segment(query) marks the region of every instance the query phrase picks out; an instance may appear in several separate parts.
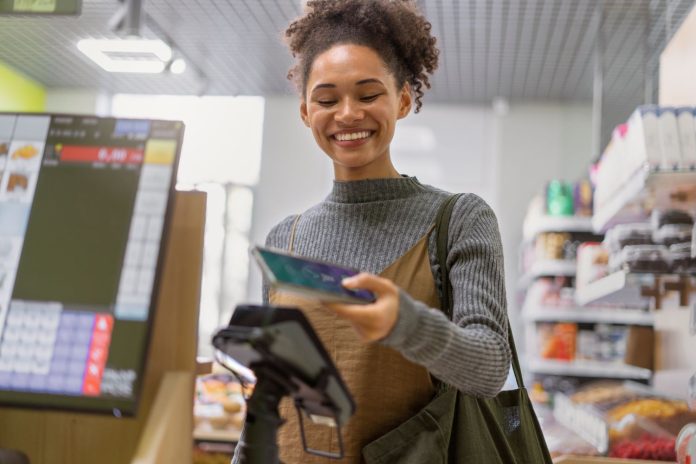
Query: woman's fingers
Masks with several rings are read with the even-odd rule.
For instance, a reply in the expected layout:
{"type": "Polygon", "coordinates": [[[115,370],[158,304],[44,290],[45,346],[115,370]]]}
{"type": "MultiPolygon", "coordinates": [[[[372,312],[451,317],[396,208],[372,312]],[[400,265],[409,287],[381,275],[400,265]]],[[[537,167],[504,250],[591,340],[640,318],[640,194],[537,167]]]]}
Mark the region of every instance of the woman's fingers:
{"type": "Polygon", "coordinates": [[[342,280],[342,285],[349,289],[363,289],[371,291],[377,295],[378,297],[384,293],[394,289],[395,285],[389,280],[369,273],[360,273],[356,275],[342,280]]]}
{"type": "Polygon", "coordinates": [[[376,300],[372,304],[365,304],[323,303],[326,307],[336,313],[336,315],[351,322],[362,339],[366,341],[375,341],[387,336],[395,324],[398,317],[398,287],[387,279],[366,273],[362,273],[346,279],[341,283],[348,289],[366,289],[376,294],[376,300]]]}

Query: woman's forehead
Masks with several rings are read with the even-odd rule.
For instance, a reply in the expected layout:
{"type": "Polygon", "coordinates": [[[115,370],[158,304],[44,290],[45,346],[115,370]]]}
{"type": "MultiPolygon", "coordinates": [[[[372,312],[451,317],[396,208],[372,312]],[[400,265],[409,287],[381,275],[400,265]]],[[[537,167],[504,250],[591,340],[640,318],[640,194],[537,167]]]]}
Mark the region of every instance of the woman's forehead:
{"type": "Polygon", "coordinates": [[[369,47],[351,44],[340,44],[332,47],[316,57],[310,70],[307,83],[310,90],[317,85],[336,83],[334,81],[358,83],[368,79],[372,79],[385,83],[390,73],[385,63],[376,51],[369,47]]]}

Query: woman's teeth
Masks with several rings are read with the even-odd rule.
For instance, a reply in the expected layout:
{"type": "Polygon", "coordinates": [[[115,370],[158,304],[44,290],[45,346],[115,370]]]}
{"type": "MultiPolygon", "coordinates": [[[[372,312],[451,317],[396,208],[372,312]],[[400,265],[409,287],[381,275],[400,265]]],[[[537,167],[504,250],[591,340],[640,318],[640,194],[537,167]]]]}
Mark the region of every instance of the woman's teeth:
{"type": "Polygon", "coordinates": [[[340,134],[336,134],[335,137],[338,141],[349,141],[367,138],[371,135],[369,131],[361,131],[363,132],[348,133],[340,134]]]}

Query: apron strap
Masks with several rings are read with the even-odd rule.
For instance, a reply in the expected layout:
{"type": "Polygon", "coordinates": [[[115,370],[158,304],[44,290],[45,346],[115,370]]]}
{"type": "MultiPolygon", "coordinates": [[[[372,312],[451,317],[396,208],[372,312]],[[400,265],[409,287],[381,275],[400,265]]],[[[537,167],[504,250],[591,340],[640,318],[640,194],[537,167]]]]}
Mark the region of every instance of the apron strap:
{"type": "MultiPolygon", "coordinates": [[[[440,208],[436,217],[435,223],[437,227],[436,232],[436,256],[440,267],[441,285],[442,290],[441,301],[441,310],[445,313],[449,320],[453,320],[452,288],[449,278],[449,270],[447,262],[449,220],[455,204],[458,199],[462,194],[452,194],[443,204],[440,208]]],[[[508,318],[508,341],[511,353],[511,362],[516,381],[519,388],[524,388],[519,362],[510,323],[508,318]]]]}
{"type": "Polygon", "coordinates": [[[291,227],[291,231],[288,243],[288,251],[292,253],[293,251],[295,234],[297,225],[302,214],[298,214],[295,218],[293,222],[291,227]]]}

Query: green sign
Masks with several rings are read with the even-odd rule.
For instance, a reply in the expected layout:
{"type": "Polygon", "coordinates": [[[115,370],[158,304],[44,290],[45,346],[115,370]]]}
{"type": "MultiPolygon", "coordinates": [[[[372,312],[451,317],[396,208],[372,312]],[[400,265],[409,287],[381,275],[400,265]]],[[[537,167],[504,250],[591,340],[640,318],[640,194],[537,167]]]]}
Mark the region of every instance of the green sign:
{"type": "Polygon", "coordinates": [[[81,11],[81,0],[0,0],[0,14],[19,14],[23,15],[28,14],[55,15],[79,15],[81,11]]]}

